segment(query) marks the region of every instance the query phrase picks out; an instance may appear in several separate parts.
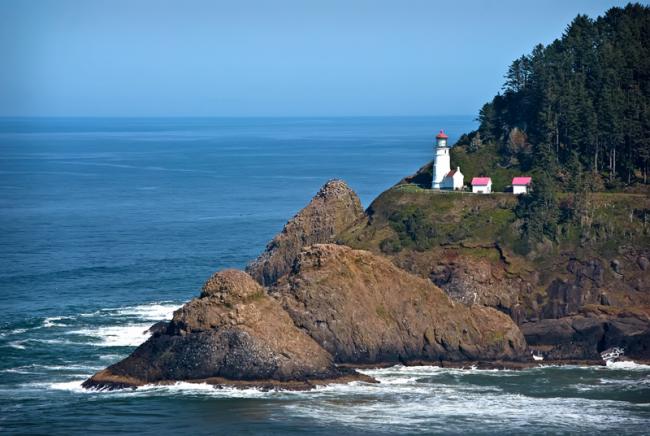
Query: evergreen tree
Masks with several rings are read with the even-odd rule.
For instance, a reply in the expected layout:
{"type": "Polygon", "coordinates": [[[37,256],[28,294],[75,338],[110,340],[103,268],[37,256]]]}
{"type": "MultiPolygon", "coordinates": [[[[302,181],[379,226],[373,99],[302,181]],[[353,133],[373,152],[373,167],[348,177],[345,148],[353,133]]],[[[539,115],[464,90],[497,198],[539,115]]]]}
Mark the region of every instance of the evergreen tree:
{"type": "Polygon", "coordinates": [[[648,183],[648,169],[650,158],[650,7],[630,3],[625,8],[612,8],[602,17],[593,20],[584,15],[578,15],[567,28],[562,36],[548,46],[536,45],[530,55],[517,58],[508,69],[502,91],[482,107],[479,116],[481,140],[497,143],[502,162],[514,164],[521,147],[513,146],[512,132],[520,132],[532,149],[533,169],[546,172],[563,183],[567,183],[568,166],[577,156],[581,170],[589,173],[589,177],[604,177],[610,184],[623,183],[648,183]]]}

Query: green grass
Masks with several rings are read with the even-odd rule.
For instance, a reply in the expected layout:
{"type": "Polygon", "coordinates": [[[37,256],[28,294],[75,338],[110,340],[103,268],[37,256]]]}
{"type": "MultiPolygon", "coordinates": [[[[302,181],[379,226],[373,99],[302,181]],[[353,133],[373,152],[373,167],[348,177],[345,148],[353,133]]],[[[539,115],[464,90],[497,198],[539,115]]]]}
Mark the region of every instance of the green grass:
{"type": "Polygon", "coordinates": [[[512,177],[522,175],[520,169],[512,167],[506,169],[500,165],[496,145],[490,144],[486,144],[477,151],[473,153],[469,153],[462,147],[453,147],[451,150],[451,165],[453,169],[460,165],[461,171],[465,177],[465,184],[469,186],[473,177],[486,176],[491,177],[493,186],[492,189],[497,192],[503,192],[507,186],[511,185],[512,177]]]}

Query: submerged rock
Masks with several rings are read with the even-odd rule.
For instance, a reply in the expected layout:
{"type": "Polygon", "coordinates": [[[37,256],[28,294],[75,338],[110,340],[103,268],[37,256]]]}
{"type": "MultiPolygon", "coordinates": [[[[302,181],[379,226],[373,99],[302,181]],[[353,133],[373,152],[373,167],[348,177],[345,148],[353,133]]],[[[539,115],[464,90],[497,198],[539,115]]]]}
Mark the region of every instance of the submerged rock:
{"type": "Polygon", "coordinates": [[[372,363],[444,360],[455,361],[471,360],[524,359],[526,355],[526,343],[518,327],[508,316],[494,309],[481,306],[466,306],[452,301],[444,292],[427,280],[401,270],[387,259],[362,250],[331,244],[318,244],[305,249],[297,258],[291,273],[269,292],[278,297],[296,325],[332,354],[338,363],[372,363]]]}
{"type": "Polygon", "coordinates": [[[309,204],[288,221],[281,232],[273,238],[262,255],[248,265],[246,271],[260,283],[267,286],[273,284],[280,277],[289,272],[296,257],[303,247],[311,244],[332,242],[337,235],[357,220],[363,217],[363,209],[356,193],[350,189],[344,181],[338,180],[330,180],[322,187],[309,204]]]}
{"type": "Polygon", "coordinates": [[[159,331],[125,359],[92,376],[82,386],[97,388],[122,388],[177,380],[202,381],[218,384],[265,386],[284,386],[291,388],[308,388],[316,384],[343,378],[347,381],[355,379],[370,379],[352,370],[336,367],[330,354],[304,332],[297,328],[278,302],[268,296],[264,289],[245,272],[228,270],[216,274],[207,282],[200,297],[191,301],[175,312],[172,320],[164,331],[159,331]]]}

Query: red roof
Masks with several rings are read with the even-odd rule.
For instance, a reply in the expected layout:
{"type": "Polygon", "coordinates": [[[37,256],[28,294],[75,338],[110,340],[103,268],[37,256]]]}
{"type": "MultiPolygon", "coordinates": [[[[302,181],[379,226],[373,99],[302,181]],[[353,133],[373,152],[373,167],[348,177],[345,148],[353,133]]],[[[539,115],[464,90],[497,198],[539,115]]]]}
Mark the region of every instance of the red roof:
{"type": "Polygon", "coordinates": [[[455,174],[457,170],[455,169],[453,170],[452,170],[448,173],[447,173],[445,177],[451,177],[455,174]]]}
{"type": "Polygon", "coordinates": [[[444,132],[443,130],[440,130],[439,134],[435,137],[438,139],[447,139],[448,137],[444,132]]]}
{"type": "Polygon", "coordinates": [[[512,180],[512,185],[527,185],[531,183],[532,179],[532,177],[522,176],[518,177],[514,177],[512,180]]]}
{"type": "Polygon", "coordinates": [[[472,180],[471,184],[474,186],[486,186],[491,183],[491,178],[489,177],[474,177],[472,180]]]}

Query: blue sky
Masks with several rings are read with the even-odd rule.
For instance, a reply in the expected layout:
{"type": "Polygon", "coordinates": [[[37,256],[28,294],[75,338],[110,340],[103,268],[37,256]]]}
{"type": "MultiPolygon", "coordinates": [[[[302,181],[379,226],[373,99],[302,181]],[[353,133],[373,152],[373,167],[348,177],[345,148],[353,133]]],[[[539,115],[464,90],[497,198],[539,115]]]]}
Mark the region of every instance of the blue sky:
{"type": "Polygon", "coordinates": [[[548,43],[560,35],[575,15],[582,12],[594,17],[623,2],[594,0],[502,1],[349,1],[245,0],[220,1],[132,0],[128,1],[60,0],[0,0],[0,116],[268,116],[431,115],[473,114],[500,89],[507,67],[514,58],[529,52],[536,43],[548,43]]]}

